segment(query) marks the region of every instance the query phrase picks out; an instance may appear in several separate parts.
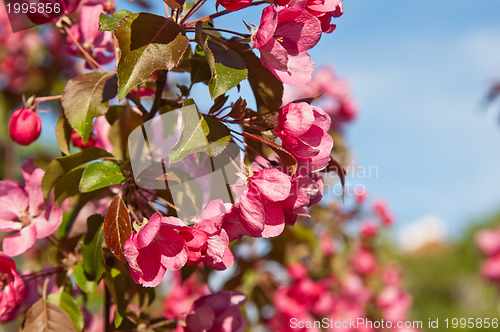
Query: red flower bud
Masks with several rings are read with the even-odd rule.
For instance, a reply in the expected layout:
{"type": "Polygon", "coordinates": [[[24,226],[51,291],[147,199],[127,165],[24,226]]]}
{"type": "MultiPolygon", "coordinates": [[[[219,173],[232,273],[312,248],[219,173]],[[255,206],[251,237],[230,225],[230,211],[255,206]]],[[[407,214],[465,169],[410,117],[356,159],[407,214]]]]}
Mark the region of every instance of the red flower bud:
{"type": "Polygon", "coordinates": [[[39,116],[33,109],[24,107],[13,112],[10,118],[9,123],[9,133],[12,139],[17,143],[21,145],[29,145],[34,141],[40,136],[41,128],[41,121],[39,116]]]}

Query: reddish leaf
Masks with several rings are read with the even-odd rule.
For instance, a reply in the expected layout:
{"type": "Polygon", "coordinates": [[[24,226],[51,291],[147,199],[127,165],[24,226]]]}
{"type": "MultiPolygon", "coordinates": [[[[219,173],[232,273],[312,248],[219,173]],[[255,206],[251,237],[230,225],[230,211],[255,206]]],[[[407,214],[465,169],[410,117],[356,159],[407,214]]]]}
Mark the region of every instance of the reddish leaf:
{"type": "Polygon", "coordinates": [[[344,198],[345,182],[346,171],[343,167],[338,161],[330,157],[330,161],[326,168],[322,171],[325,172],[334,172],[339,176],[342,186],[342,191],[343,189],[342,195],[344,198]]]}
{"type": "Polygon", "coordinates": [[[292,173],[295,173],[297,166],[297,161],[291,153],[281,146],[270,140],[263,137],[245,132],[241,134],[246,138],[254,140],[262,143],[267,145],[271,148],[277,153],[280,158],[281,162],[286,166],[291,168],[292,173]]]}
{"type": "Polygon", "coordinates": [[[130,216],[126,206],[120,196],[116,196],[111,203],[106,213],[103,227],[104,237],[106,245],[117,258],[124,262],[126,262],[123,252],[123,246],[126,240],[129,238],[132,231],[130,216]]]}
{"type": "Polygon", "coordinates": [[[240,97],[233,105],[231,110],[228,116],[233,118],[236,119],[240,119],[245,115],[247,103],[245,99],[243,99],[240,97]]]}

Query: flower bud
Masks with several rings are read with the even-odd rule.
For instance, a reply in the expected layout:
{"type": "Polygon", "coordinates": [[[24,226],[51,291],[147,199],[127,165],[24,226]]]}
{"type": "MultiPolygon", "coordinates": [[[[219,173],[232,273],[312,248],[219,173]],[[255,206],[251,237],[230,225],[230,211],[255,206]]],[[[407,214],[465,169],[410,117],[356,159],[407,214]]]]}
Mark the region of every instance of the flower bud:
{"type": "Polygon", "coordinates": [[[30,108],[24,107],[13,112],[10,118],[9,123],[9,133],[12,139],[17,143],[21,145],[29,145],[34,141],[40,136],[41,128],[41,121],[39,116],[34,110],[30,108]]]}

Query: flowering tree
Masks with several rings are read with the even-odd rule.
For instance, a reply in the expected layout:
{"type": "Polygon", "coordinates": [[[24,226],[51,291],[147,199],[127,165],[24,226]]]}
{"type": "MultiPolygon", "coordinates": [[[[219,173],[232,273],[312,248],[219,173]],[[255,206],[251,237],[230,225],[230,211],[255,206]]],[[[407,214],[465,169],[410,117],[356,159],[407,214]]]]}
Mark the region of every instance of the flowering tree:
{"type": "MultiPolygon", "coordinates": [[[[338,79],[328,67],[313,75],[315,65],[307,52],[335,28],[332,19],[343,14],[340,0],[274,1],[218,1],[225,9],[200,18],[197,11],[207,2],[166,1],[167,16],[116,10],[113,2],[89,1],[67,7],[62,17],[29,15],[34,23],[55,23],[42,29],[10,33],[8,18],[1,7],[1,63],[6,82],[2,97],[7,108],[17,108],[24,93],[23,106],[11,113],[7,129],[14,143],[27,146],[37,140],[43,127],[39,114],[48,101],[52,112],[62,111],[54,130],[60,154],[42,167],[43,161],[26,158],[21,169],[23,181],[0,180],[0,230],[2,234],[0,320],[6,322],[17,317],[23,331],[98,330],[131,330],[242,331],[247,326],[287,331],[292,321],[365,319],[367,324],[355,330],[369,331],[382,329],[367,323],[384,319],[390,322],[404,320],[412,299],[402,290],[397,267],[384,265],[377,256],[376,243],[377,233],[394,222],[384,202],[377,202],[368,210],[363,193],[345,199],[352,207],[338,203],[320,205],[325,184],[344,179],[346,173],[340,164],[347,158],[341,146],[332,152],[335,137],[340,139],[343,125],[355,117],[356,108],[345,82],[338,79]],[[264,6],[259,26],[246,25],[250,33],[216,28],[217,18],[259,4],[264,6]],[[209,109],[199,111],[192,94],[192,86],[206,84],[211,98],[209,109]],[[256,107],[248,107],[245,95],[231,101],[229,92],[248,79],[256,107]],[[358,237],[349,233],[346,226],[366,219],[367,215],[379,220],[360,224],[358,237]],[[207,279],[221,277],[216,271],[229,269],[213,291],[207,279]],[[187,84],[168,85],[181,73],[188,78],[187,84]],[[284,84],[297,87],[284,97],[284,84]],[[13,259],[21,263],[25,271],[19,272],[13,259]],[[38,52],[42,60],[34,61],[32,55],[38,52]]],[[[5,149],[4,173],[12,177],[12,148],[5,149]]],[[[326,327],[298,326],[307,331],[326,327]]]]}

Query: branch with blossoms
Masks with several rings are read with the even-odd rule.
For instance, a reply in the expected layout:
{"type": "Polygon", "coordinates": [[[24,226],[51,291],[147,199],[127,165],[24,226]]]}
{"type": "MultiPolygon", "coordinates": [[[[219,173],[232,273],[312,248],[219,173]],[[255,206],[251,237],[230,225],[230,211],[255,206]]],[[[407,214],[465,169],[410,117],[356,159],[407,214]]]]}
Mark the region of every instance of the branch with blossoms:
{"type": "MultiPolygon", "coordinates": [[[[379,266],[372,246],[377,227],[365,227],[355,253],[334,251],[332,239],[344,238],[346,247],[356,242],[347,240],[345,225],[361,215],[361,202],[351,211],[344,211],[338,206],[320,207],[326,176],[346,181],[341,148],[333,151],[334,139],[341,137],[343,124],[354,119],[355,106],[345,85],[326,69],[313,75],[315,65],[307,52],[336,27],[331,21],[343,13],[340,0],[304,1],[218,1],[225,9],[199,18],[200,8],[207,8],[207,1],[165,1],[168,10],[165,16],[116,10],[113,2],[88,1],[66,8],[63,17],[28,16],[35,23],[54,23],[55,28],[40,31],[62,34],[66,61],[83,64],[64,81],[60,94],[42,97],[36,90],[9,118],[8,131],[14,143],[28,146],[37,140],[44,126],[38,113],[50,101],[52,114],[61,109],[54,133],[60,152],[42,168],[31,158],[22,165],[23,183],[0,180],[0,231],[4,233],[2,244],[2,298],[0,321],[8,321],[20,316],[22,330],[31,331],[45,323],[48,330],[92,330],[131,330],[242,331],[247,324],[240,309],[253,304],[261,311],[252,324],[280,330],[290,308],[282,307],[288,301],[297,301],[296,315],[308,316],[344,314],[367,316],[367,303],[379,300],[378,309],[392,320],[401,319],[407,311],[391,316],[387,311],[404,302],[406,308],[410,304],[395,275],[379,266]],[[258,27],[237,31],[218,28],[217,22],[234,11],[264,5],[258,27]],[[365,288],[364,280],[373,274],[380,280],[383,273],[393,274],[384,285],[396,289],[401,298],[380,300],[365,288]],[[39,258],[38,270],[18,274],[13,257],[40,257],[48,254],[49,260],[39,258]],[[223,286],[209,288],[206,280],[229,268],[235,271],[223,286]],[[285,265],[291,282],[280,286],[269,262],[285,265]],[[351,296],[357,297],[355,309],[330,308],[336,296],[346,301],[351,296]],[[208,88],[211,104],[200,103],[192,91],[195,84],[208,88]],[[348,257],[349,275],[342,276],[332,267],[341,255],[348,257]],[[162,295],[161,282],[172,286],[159,311],[156,296],[162,295]],[[284,85],[297,87],[291,100],[284,103],[284,85]],[[248,81],[253,97],[240,96],[240,85],[248,81]],[[303,285],[313,285],[315,294],[300,294],[303,285]],[[266,242],[271,248],[268,258],[258,253],[266,242]],[[264,313],[266,306],[273,306],[276,314],[271,318],[264,313]],[[103,304],[97,308],[90,302],[97,296],[103,304]],[[171,85],[182,74],[190,79],[171,85]],[[309,245],[314,255],[303,254],[309,245]],[[321,300],[318,292],[332,295],[321,300]],[[322,105],[320,95],[330,100],[322,105]]],[[[383,203],[374,206],[384,225],[393,221],[383,203]]]]}

